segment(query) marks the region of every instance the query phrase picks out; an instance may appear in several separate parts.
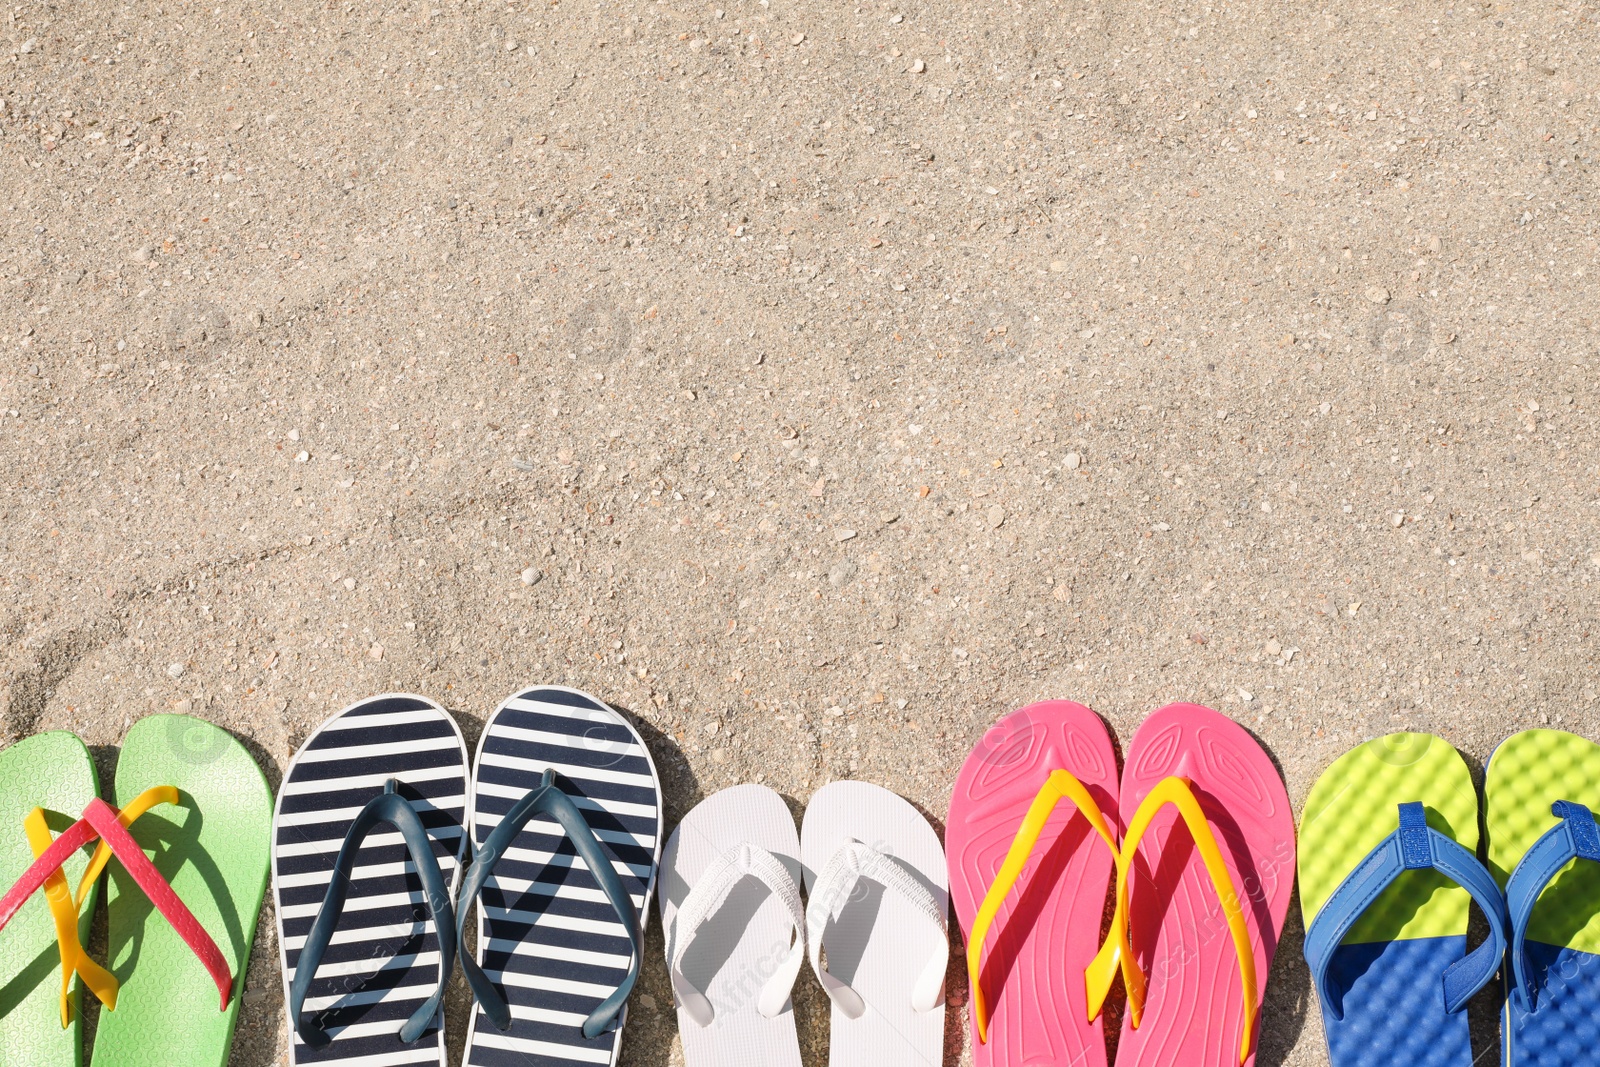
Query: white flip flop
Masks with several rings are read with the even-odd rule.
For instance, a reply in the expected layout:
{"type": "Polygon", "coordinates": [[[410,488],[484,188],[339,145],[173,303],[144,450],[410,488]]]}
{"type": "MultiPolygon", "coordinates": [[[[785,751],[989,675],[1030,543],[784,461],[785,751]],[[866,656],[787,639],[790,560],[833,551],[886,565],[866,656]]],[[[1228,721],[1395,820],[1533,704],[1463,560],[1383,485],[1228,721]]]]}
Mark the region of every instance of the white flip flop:
{"type": "Polygon", "coordinates": [[[829,1067],[940,1067],[943,1061],[945,1003],[944,980],[949,958],[947,865],[937,832],[911,804],[883,787],[844,780],[827,785],[816,793],[805,811],[801,851],[808,894],[807,935],[811,963],[832,1002],[829,1067]],[[827,950],[826,970],[818,957],[827,950]]]}
{"type": "Polygon", "coordinates": [[[805,957],[805,918],[799,887],[802,876],[799,838],[784,799],[763,785],[745,784],[720,791],[693,808],[670,836],[661,860],[659,899],[686,1067],[800,1067],[801,1062],[790,992],[805,957]]]}

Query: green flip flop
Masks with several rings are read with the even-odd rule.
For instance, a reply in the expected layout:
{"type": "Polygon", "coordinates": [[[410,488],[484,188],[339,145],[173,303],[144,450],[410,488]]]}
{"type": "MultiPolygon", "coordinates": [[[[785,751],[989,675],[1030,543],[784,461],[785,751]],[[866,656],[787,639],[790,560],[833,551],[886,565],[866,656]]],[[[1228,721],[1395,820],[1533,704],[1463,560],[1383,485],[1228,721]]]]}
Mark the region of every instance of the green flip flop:
{"type": "MultiPolygon", "coordinates": [[[[9,1067],[78,1067],[83,1063],[78,984],[73,982],[70,995],[71,1023],[63,1027],[61,1015],[61,963],[55,926],[48,903],[42,898],[23,907],[0,934],[0,1062],[9,1067]]],[[[59,731],[34,735],[0,752],[0,889],[14,884],[36,860],[24,830],[24,819],[36,808],[43,808],[50,833],[59,835],[79,819],[79,814],[98,794],[98,779],[93,760],[78,736],[59,731]]],[[[70,885],[76,886],[87,865],[90,852],[80,848],[61,869],[70,885]]],[[[78,917],[78,939],[87,941],[94,898],[92,887],[78,917]]]]}
{"type": "Polygon", "coordinates": [[[1490,757],[1485,776],[1485,828],[1490,869],[1505,891],[1514,936],[1504,979],[1507,989],[1502,1021],[1503,1061],[1508,1067],[1575,1067],[1600,1063],[1600,1049],[1596,1048],[1594,1020],[1600,1015],[1600,875],[1600,830],[1593,812],[1600,807],[1600,744],[1561,730],[1537,729],[1520,732],[1503,741],[1490,757]]]}
{"type": "Polygon", "coordinates": [[[1307,932],[1304,950],[1320,1000],[1332,1067],[1357,1067],[1377,1063],[1402,1063],[1412,1067],[1470,1067],[1473,1061],[1465,1003],[1496,973],[1505,948],[1505,906],[1496,884],[1476,858],[1479,804],[1470,769],[1449,742],[1426,733],[1396,733],[1364,743],[1335,761],[1312,788],[1303,812],[1299,841],[1299,888],[1307,932]],[[1469,909],[1474,902],[1489,920],[1491,939],[1467,952],[1469,909]]]}
{"type": "Polygon", "coordinates": [[[108,965],[122,984],[116,1010],[101,1013],[94,1046],[93,1067],[223,1067],[227,1062],[269,866],[273,800],[269,788],[251,754],[228,733],[202,719],[164,713],[137,721],[124,739],[115,776],[113,803],[122,806],[152,787],[171,785],[179,791],[179,804],[158,807],[139,818],[128,830],[217,949],[225,969],[212,974],[196,955],[194,930],[180,931],[165,919],[123,863],[111,864],[108,893],[108,965]],[[229,992],[219,1011],[218,989],[226,987],[229,992]]]}

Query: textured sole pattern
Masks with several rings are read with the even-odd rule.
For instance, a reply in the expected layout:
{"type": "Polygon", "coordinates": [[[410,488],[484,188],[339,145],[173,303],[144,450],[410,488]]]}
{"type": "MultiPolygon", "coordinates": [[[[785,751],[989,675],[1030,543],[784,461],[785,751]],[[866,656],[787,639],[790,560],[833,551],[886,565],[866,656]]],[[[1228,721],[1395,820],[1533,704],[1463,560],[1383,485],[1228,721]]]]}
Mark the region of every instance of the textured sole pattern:
{"type": "MultiPolygon", "coordinates": [[[[1238,1067],[1244,1015],[1243,984],[1227,920],[1189,832],[1174,809],[1168,806],[1154,819],[1135,858],[1131,881],[1130,940],[1149,982],[1143,1024],[1134,1030],[1130,1015],[1125,1015],[1117,1056],[1117,1067],[1238,1067]]],[[[1190,703],[1162,707],[1146,719],[1129,743],[1121,787],[1121,818],[1126,823],[1149,792],[1166,776],[1188,777],[1242,897],[1254,955],[1258,997],[1264,992],[1294,885],[1295,851],[1293,815],[1284,783],[1264,750],[1245,729],[1215,710],[1190,703]]]]}

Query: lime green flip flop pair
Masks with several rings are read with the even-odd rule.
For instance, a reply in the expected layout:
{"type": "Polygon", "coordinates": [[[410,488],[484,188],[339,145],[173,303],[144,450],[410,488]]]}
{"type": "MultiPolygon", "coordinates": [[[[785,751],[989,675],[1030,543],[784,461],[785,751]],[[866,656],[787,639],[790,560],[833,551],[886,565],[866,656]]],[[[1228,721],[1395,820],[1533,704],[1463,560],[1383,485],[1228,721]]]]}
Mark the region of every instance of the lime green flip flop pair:
{"type": "Polygon", "coordinates": [[[79,986],[86,987],[108,1008],[100,1015],[93,1052],[94,1067],[222,1067],[227,1060],[269,864],[272,796],[254,759],[227,731],[188,715],[154,715],[137,722],[124,739],[110,796],[102,801],[95,764],[79,737],[67,732],[40,733],[0,751],[0,889],[10,888],[0,899],[0,1063],[8,1067],[80,1067],[83,1061],[79,986]],[[108,866],[108,957],[103,967],[85,954],[99,873],[108,866]]]}
{"type": "Polygon", "coordinates": [[[1299,882],[1307,930],[1305,952],[1319,996],[1333,1067],[1397,1062],[1422,1067],[1470,1067],[1473,1061],[1466,1002],[1500,972],[1506,991],[1501,1058],[1505,1067],[1571,1067],[1600,1064],[1594,1021],[1600,1013],[1600,831],[1592,812],[1600,805],[1600,745],[1563,731],[1531,729],[1499,744],[1486,767],[1481,809],[1487,866],[1478,860],[1480,804],[1471,771],[1450,743],[1428,734],[1399,733],[1365,743],[1334,762],[1312,789],[1301,822],[1299,882]],[[1489,938],[1468,952],[1467,927],[1472,906],[1488,919],[1489,938]]]}

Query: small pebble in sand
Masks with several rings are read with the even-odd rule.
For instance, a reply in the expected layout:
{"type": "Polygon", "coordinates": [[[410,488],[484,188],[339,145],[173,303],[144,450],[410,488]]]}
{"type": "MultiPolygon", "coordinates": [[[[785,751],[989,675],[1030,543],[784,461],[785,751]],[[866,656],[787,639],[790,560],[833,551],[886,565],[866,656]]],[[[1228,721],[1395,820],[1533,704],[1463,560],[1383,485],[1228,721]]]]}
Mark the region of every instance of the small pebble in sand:
{"type": "Polygon", "coordinates": [[[351,577],[346,577],[343,581],[344,588],[348,591],[353,591],[356,587],[356,580],[351,577]]]}
{"type": "Polygon", "coordinates": [[[1067,470],[1076,470],[1080,468],[1082,461],[1080,454],[1076,452],[1068,452],[1064,459],[1064,465],[1067,470]]]}
{"type": "Polygon", "coordinates": [[[1278,657],[1283,651],[1281,643],[1277,639],[1273,638],[1267,641],[1265,647],[1266,652],[1269,656],[1278,657]]]}
{"type": "Polygon", "coordinates": [[[375,643],[369,648],[368,657],[375,661],[382,660],[384,653],[384,647],[379,643],[375,643]]]}
{"type": "Polygon", "coordinates": [[[835,540],[839,542],[847,541],[856,537],[856,531],[849,529],[837,529],[834,533],[835,540]]]}
{"type": "Polygon", "coordinates": [[[1006,515],[1004,509],[998,505],[993,505],[986,511],[987,519],[991,528],[998,528],[1002,526],[1005,521],[1006,515]]]}
{"type": "Polygon", "coordinates": [[[923,60],[917,59],[911,65],[910,72],[919,74],[926,71],[926,65],[923,60]]]}
{"type": "Polygon", "coordinates": [[[1382,305],[1388,303],[1390,299],[1390,293],[1386,288],[1379,286],[1372,286],[1366,290],[1365,295],[1367,300],[1373,303],[1382,305]]]}

